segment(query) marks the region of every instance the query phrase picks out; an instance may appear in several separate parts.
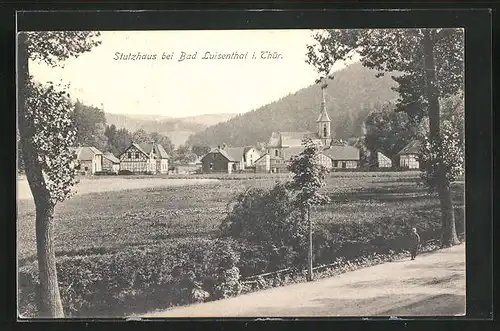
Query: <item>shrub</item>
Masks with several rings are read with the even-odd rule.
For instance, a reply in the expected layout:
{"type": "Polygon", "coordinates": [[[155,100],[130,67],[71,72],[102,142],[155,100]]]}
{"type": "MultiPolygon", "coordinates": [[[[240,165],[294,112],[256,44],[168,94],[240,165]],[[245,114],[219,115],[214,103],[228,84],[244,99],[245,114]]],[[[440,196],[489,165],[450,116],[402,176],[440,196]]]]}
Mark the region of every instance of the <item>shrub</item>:
{"type": "MultiPolygon", "coordinates": [[[[305,245],[307,229],[300,216],[298,210],[294,207],[292,197],[285,184],[278,182],[271,190],[265,190],[258,188],[252,188],[236,196],[232,202],[228,215],[223,221],[220,229],[222,235],[261,245],[258,260],[259,268],[263,267],[264,261],[268,261],[266,270],[271,271],[289,264],[298,263],[301,259],[305,245]]],[[[249,266],[243,266],[245,270],[249,266]]]]}
{"type": "MultiPolygon", "coordinates": [[[[129,248],[118,253],[78,257],[59,257],[57,263],[59,283],[65,314],[72,317],[85,316],[114,316],[158,309],[165,309],[173,305],[192,303],[201,300],[213,299],[235,295],[241,291],[238,266],[239,254],[233,247],[234,243],[230,240],[192,239],[176,246],[162,243],[153,246],[129,248]]],[[[21,268],[19,272],[19,308],[22,316],[32,317],[37,315],[35,296],[38,286],[38,272],[37,263],[33,262],[21,268]]]]}
{"type": "Polygon", "coordinates": [[[133,171],[127,170],[123,169],[125,170],[119,170],[118,175],[132,175],[135,173],[131,172],[133,171]]]}

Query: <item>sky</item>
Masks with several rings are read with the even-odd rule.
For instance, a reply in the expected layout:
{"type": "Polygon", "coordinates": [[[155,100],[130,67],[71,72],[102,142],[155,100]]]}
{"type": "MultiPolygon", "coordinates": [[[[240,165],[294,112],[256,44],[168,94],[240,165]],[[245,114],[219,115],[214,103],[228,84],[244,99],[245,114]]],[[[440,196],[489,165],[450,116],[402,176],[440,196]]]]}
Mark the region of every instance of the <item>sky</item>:
{"type": "MultiPolygon", "coordinates": [[[[62,68],[50,68],[45,65],[30,61],[30,72],[38,82],[69,82],[71,98],[101,108],[110,113],[156,115],[160,116],[181,117],[218,113],[243,113],[257,108],[312,84],[318,76],[313,67],[305,63],[307,46],[314,43],[311,30],[230,30],[224,31],[111,31],[101,32],[101,45],[78,57],[66,60],[62,68]],[[206,52],[223,54],[236,52],[246,54],[246,59],[204,59],[206,52]],[[120,60],[120,52],[124,58],[130,53],[144,55],[151,59],[120,60]],[[279,54],[276,59],[261,59],[263,51],[279,54]],[[196,54],[196,58],[179,61],[183,52],[192,55],[196,54]],[[161,59],[169,55],[170,59],[161,59]]],[[[341,63],[337,69],[344,67],[341,63]]]]}

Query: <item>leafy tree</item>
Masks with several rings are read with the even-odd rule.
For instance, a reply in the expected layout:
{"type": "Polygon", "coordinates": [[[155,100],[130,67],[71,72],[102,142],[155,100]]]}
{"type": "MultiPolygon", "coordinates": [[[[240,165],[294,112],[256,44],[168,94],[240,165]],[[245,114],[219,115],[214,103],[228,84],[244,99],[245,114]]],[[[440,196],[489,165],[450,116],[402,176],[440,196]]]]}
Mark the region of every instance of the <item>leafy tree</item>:
{"type": "Polygon", "coordinates": [[[205,145],[200,145],[196,144],[194,145],[193,145],[191,149],[192,149],[193,153],[194,153],[199,157],[206,155],[210,150],[211,149],[210,147],[205,145]]]}
{"type": "Polygon", "coordinates": [[[440,199],[443,237],[442,246],[449,246],[459,243],[456,233],[448,171],[443,153],[448,153],[441,145],[444,141],[441,133],[440,98],[446,98],[459,92],[463,87],[464,54],[463,29],[447,29],[425,28],[423,29],[394,29],[330,30],[323,31],[315,35],[316,45],[308,46],[308,62],[316,68],[321,75],[328,75],[334,62],[351,57],[356,53],[360,56],[361,63],[366,67],[376,69],[381,77],[388,72],[399,72],[398,77],[392,77],[398,84],[396,90],[399,94],[397,109],[408,113],[413,120],[429,117],[429,132],[430,148],[437,148],[433,153],[437,158],[434,162],[436,170],[429,174],[435,178],[434,183],[440,199]]]}
{"type": "MultiPolygon", "coordinates": [[[[436,181],[439,162],[441,159],[448,184],[454,181],[460,176],[464,174],[465,144],[464,129],[464,100],[462,94],[457,94],[441,101],[443,111],[442,116],[442,121],[439,140],[433,140],[423,137],[421,146],[419,162],[423,165],[424,171],[420,174],[423,180],[431,190],[436,189],[440,184],[436,181]]],[[[453,211],[453,206],[450,205],[445,209],[453,211]]],[[[440,203],[449,204],[449,201],[445,200],[440,203]]]]}
{"type": "Polygon", "coordinates": [[[174,152],[174,160],[178,162],[185,163],[195,162],[198,157],[195,153],[193,153],[189,147],[190,146],[184,145],[180,145],[174,152]]]}
{"type": "Polygon", "coordinates": [[[105,134],[105,130],[106,118],[103,110],[95,107],[88,106],[77,100],[74,107],[71,117],[77,129],[77,135],[76,144],[82,146],[93,146],[102,151],[106,149],[108,137],[105,134]]]}
{"type": "Polygon", "coordinates": [[[149,136],[151,141],[154,141],[162,145],[167,153],[173,156],[175,147],[170,138],[157,132],[153,132],[149,134],[149,136]]]}
{"type": "MultiPolygon", "coordinates": [[[[393,164],[398,164],[398,157],[397,153],[413,140],[417,138],[416,127],[409,124],[410,118],[406,113],[400,112],[396,112],[392,107],[381,110],[377,110],[370,113],[365,122],[366,132],[364,139],[365,146],[372,156],[376,157],[377,150],[391,158],[393,164]]],[[[375,160],[370,160],[370,164],[374,164],[375,160]]]]}
{"type": "Polygon", "coordinates": [[[157,132],[148,133],[143,129],[139,129],[132,134],[132,141],[139,143],[148,143],[153,141],[163,146],[168,155],[174,155],[174,145],[168,137],[157,132]]]}
{"type": "Polygon", "coordinates": [[[77,136],[69,114],[73,108],[66,93],[51,84],[45,85],[35,84],[29,73],[29,59],[42,62],[53,67],[59,65],[68,58],[78,56],[82,53],[89,51],[100,43],[96,38],[100,33],[79,31],[61,32],[23,32],[18,34],[18,64],[19,76],[18,103],[18,126],[21,146],[26,175],[34,199],[36,210],[36,234],[38,267],[40,284],[38,294],[38,308],[42,317],[64,317],[60,296],[57,275],[53,231],[54,225],[53,214],[56,203],[69,197],[75,181],[75,171],[73,167],[74,156],[68,149],[77,136]]]}
{"type": "Polygon", "coordinates": [[[289,169],[293,174],[293,180],[289,183],[289,187],[296,192],[295,201],[296,206],[300,209],[303,222],[308,224],[309,230],[308,267],[308,279],[310,282],[313,278],[312,263],[313,252],[312,247],[312,237],[313,227],[310,215],[312,206],[328,202],[329,198],[318,191],[323,185],[327,169],[317,161],[320,150],[319,146],[314,143],[310,138],[306,137],[303,141],[304,149],[301,153],[292,157],[291,161],[289,165],[289,169]]]}
{"type": "Polygon", "coordinates": [[[132,140],[136,143],[147,143],[151,142],[152,139],[148,133],[143,129],[139,129],[133,133],[132,136],[132,140]]]}
{"type": "Polygon", "coordinates": [[[132,136],[128,130],[122,128],[118,130],[114,124],[110,126],[107,126],[105,130],[105,134],[107,138],[107,144],[105,150],[112,153],[116,156],[118,156],[126,150],[130,145],[132,141],[132,136]]]}

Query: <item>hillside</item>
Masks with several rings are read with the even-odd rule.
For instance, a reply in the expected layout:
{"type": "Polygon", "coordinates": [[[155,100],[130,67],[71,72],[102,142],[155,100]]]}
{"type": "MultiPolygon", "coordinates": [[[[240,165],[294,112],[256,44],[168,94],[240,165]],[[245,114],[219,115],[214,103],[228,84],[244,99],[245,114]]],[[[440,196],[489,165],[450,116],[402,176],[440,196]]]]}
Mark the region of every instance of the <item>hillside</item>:
{"type": "Polygon", "coordinates": [[[119,114],[105,113],[107,125],[114,125],[118,128],[124,128],[132,132],[142,129],[149,133],[156,132],[168,136],[172,141],[174,145],[178,146],[185,143],[189,136],[202,131],[210,125],[214,125],[220,122],[226,121],[237,114],[206,114],[195,116],[177,118],[157,115],[137,114],[119,114]]]}
{"type": "MultiPolygon", "coordinates": [[[[188,139],[188,144],[207,144],[211,146],[216,146],[224,142],[229,145],[236,146],[250,145],[259,142],[267,142],[273,131],[299,131],[316,130],[316,122],[321,103],[321,91],[319,85],[311,85],[272,103],[209,127],[202,131],[194,134],[188,139]]],[[[380,108],[383,103],[397,98],[397,93],[390,88],[396,85],[389,74],[376,79],[375,71],[365,68],[360,63],[356,63],[336,73],[334,80],[329,82],[327,90],[327,106],[329,115],[332,122],[332,135],[340,139],[346,139],[360,134],[362,123],[371,110],[380,108]]]]}

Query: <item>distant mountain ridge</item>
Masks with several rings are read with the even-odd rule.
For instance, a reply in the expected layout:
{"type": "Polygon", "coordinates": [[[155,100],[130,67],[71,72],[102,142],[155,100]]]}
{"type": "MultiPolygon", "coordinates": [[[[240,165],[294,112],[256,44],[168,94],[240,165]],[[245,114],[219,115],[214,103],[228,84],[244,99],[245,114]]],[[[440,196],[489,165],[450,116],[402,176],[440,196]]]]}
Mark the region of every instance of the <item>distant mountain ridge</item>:
{"type": "Polygon", "coordinates": [[[124,128],[132,132],[142,129],[148,132],[156,132],[168,136],[172,141],[174,145],[178,146],[184,144],[190,135],[203,131],[206,128],[217,123],[226,121],[238,114],[205,114],[194,116],[176,118],[167,116],[146,114],[125,114],[105,113],[107,125],[114,125],[118,128],[124,128]]]}
{"type": "MultiPolygon", "coordinates": [[[[311,85],[285,97],[254,110],[236,116],[224,122],[218,123],[190,136],[187,142],[190,145],[197,144],[215,146],[225,143],[229,146],[238,146],[253,145],[260,142],[267,143],[273,131],[311,131],[316,132],[316,122],[320,110],[322,97],[319,85],[311,85]]],[[[389,73],[379,78],[375,77],[376,71],[364,67],[359,63],[355,63],[335,73],[334,81],[330,81],[327,90],[327,110],[331,120],[332,136],[342,140],[361,135],[362,125],[370,111],[381,108],[384,103],[397,100],[398,94],[391,89],[397,85],[389,73]]]]}

